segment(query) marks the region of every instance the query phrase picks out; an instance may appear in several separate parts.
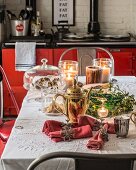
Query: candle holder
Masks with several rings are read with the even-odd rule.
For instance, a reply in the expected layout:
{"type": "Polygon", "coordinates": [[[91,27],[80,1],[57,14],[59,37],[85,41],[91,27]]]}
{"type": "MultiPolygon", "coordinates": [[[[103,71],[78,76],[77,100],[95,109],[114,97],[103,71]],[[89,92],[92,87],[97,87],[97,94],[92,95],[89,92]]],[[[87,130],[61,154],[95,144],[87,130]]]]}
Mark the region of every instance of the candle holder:
{"type": "Polygon", "coordinates": [[[105,104],[106,99],[102,98],[100,98],[101,103],[102,101],[101,107],[97,110],[98,116],[99,116],[101,120],[102,117],[102,119],[107,117],[108,115],[108,110],[105,106],[104,104],[105,104]]]}
{"type": "Polygon", "coordinates": [[[112,65],[112,60],[107,58],[96,58],[98,59],[93,59],[93,66],[101,68],[101,78],[100,83],[109,83],[111,79],[112,73],[112,68],[113,70],[112,65]]]}
{"type": "Polygon", "coordinates": [[[100,130],[102,134],[103,138],[104,141],[108,141],[108,135],[107,131],[103,128],[103,124],[104,118],[106,118],[108,115],[108,110],[105,106],[104,104],[105,104],[106,99],[102,98],[100,98],[101,103],[102,102],[101,106],[97,111],[100,121],[101,121],[100,126],[100,130]]]}
{"type": "Polygon", "coordinates": [[[75,78],[77,82],[78,76],[78,63],[77,61],[67,60],[60,60],[58,66],[59,66],[61,79],[62,84],[65,84],[64,90],[65,88],[65,90],[70,87],[74,85],[74,80],[75,78]]]}
{"type": "Polygon", "coordinates": [[[108,110],[105,106],[104,104],[105,104],[106,99],[102,98],[100,98],[101,103],[102,102],[101,106],[97,111],[99,118],[101,121],[101,126],[103,124],[104,118],[106,118],[108,115],[108,110]]]}

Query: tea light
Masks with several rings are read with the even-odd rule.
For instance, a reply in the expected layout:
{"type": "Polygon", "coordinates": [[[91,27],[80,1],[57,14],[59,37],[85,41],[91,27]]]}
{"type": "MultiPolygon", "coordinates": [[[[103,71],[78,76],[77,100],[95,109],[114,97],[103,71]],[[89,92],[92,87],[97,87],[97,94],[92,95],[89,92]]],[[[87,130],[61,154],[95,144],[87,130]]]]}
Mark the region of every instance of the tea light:
{"type": "Polygon", "coordinates": [[[108,67],[103,66],[105,67],[101,67],[102,71],[101,83],[108,83],[110,80],[110,68],[108,67]]]}
{"type": "Polygon", "coordinates": [[[100,118],[104,118],[108,116],[108,109],[107,109],[103,106],[97,110],[97,112],[100,118]]]}

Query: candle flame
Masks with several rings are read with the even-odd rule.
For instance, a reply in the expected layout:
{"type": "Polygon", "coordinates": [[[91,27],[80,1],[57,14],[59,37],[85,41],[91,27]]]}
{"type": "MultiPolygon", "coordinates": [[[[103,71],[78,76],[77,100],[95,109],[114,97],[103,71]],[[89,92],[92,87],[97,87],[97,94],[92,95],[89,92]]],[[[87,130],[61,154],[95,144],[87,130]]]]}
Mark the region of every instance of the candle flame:
{"type": "Polygon", "coordinates": [[[71,74],[69,73],[68,72],[67,79],[70,79],[71,78],[71,74]]]}
{"type": "Polygon", "coordinates": [[[70,66],[69,71],[73,71],[73,67],[71,67],[70,66]]]}

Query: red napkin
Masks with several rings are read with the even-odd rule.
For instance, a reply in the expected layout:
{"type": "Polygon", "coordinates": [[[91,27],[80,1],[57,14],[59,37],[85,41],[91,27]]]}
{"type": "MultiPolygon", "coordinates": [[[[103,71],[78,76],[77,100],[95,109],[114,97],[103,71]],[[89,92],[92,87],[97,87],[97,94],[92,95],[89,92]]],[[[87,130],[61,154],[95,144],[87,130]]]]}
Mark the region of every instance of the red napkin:
{"type": "Polygon", "coordinates": [[[93,131],[94,130],[98,130],[100,127],[100,123],[96,118],[89,116],[81,116],[79,117],[78,118],[78,126],[90,125],[93,131]]]}
{"type": "Polygon", "coordinates": [[[2,126],[0,128],[0,137],[4,143],[5,142],[7,141],[9,137],[13,126],[14,126],[15,120],[12,120],[8,121],[2,124],[2,126]]]}
{"type": "MultiPolygon", "coordinates": [[[[100,127],[100,122],[96,119],[90,116],[81,116],[79,117],[78,118],[78,123],[70,124],[66,124],[68,125],[67,128],[71,128],[70,129],[69,133],[71,134],[72,132],[72,136],[70,136],[71,139],[75,139],[82,138],[91,137],[92,135],[92,130],[98,130],[100,127]]],[[[49,120],[45,121],[42,132],[43,132],[50,137],[53,141],[58,142],[64,140],[64,136],[62,132],[64,132],[64,125],[67,125],[62,122],[57,121],[53,120],[49,120]]],[[[112,124],[106,123],[107,127],[107,132],[112,133],[114,133],[114,129],[112,124]]]]}
{"type": "Polygon", "coordinates": [[[42,132],[43,132],[47,135],[49,135],[50,132],[59,131],[62,129],[62,125],[63,123],[58,121],[52,120],[48,120],[46,121],[45,121],[42,132]]]}
{"type": "MultiPolygon", "coordinates": [[[[100,122],[96,119],[90,116],[79,116],[78,119],[78,123],[76,123],[72,124],[72,127],[78,127],[86,125],[90,125],[90,127],[94,130],[95,128],[95,130],[97,129],[98,130],[100,126],[100,122]]],[[[48,135],[48,133],[54,131],[58,131],[62,128],[62,124],[63,124],[65,123],[53,120],[49,120],[45,121],[43,128],[43,130],[41,131],[46,132],[44,133],[48,135]]]]}
{"type": "Polygon", "coordinates": [[[115,128],[114,124],[106,122],[105,124],[109,125],[108,126],[107,132],[110,134],[115,134],[115,128]]]}
{"type": "Polygon", "coordinates": [[[64,130],[51,132],[48,134],[51,139],[55,142],[66,141],[64,140],[77,139],[91,137],[92,135],[92,130],[90,126],[88,125],[84,125],[86,126],[83,126],[75,128],[71,128],[65,133],[65,132],[64,130]],[[69,132],[69,136],[70,138],[68,139],[66,135],[65,137],[65,134],[67,135],[68,134],[67,132],[69,132]]]}
{"type": "MultiPolygon", "coordinates": [[[[96,119],[90,116],[79,116],[78,119],[78,123],[76,123],[72,124],[73,129],[74,128],[86,125],[90,125],[90,127],[94,130],[98,130],[100,126],[100,122],[96,119]]],[[[58,131],[60,131],[62,127],[62,125],[65,123],[53,120],[48,120],[46,121],[45,122],[43,128],[43,130],[42,131],[46,133],[44,134],[48,135],[49,132],[58,131]]]]}
{"type": "MultiPolygon", "coordinates": [[[[87,146],[89,149],[98,150],[102,148],[104,144],[105,141],[104,140],[101,129],[98,131],[97,131],[95,135],[88,141],[87,146]]],[[[105,123],[103,127],[102,128],[104,131],[108,133],[108,130],[113,133],[114,132],[113,125],[108,123],[105,123]]]]}

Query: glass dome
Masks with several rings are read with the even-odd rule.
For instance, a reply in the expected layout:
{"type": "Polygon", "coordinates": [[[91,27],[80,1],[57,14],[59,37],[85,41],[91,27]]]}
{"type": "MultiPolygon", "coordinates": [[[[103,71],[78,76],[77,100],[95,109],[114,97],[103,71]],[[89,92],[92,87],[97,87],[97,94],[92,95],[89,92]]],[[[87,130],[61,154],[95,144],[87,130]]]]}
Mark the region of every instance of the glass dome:
{"type": "Polygon", "coordinates": [[[24,88],[28,90],[32,88],[36,89],[49,88],[47,87],[53,88],[55,86],[57,89],[58,87],[60,82],[59,73],[59,68],[55,66],[51,65],[47,65],[48,60],[45,58],[41,59],[42,65],[38,65],[34,67],[27,70],[24,74],[24,88]]]}

